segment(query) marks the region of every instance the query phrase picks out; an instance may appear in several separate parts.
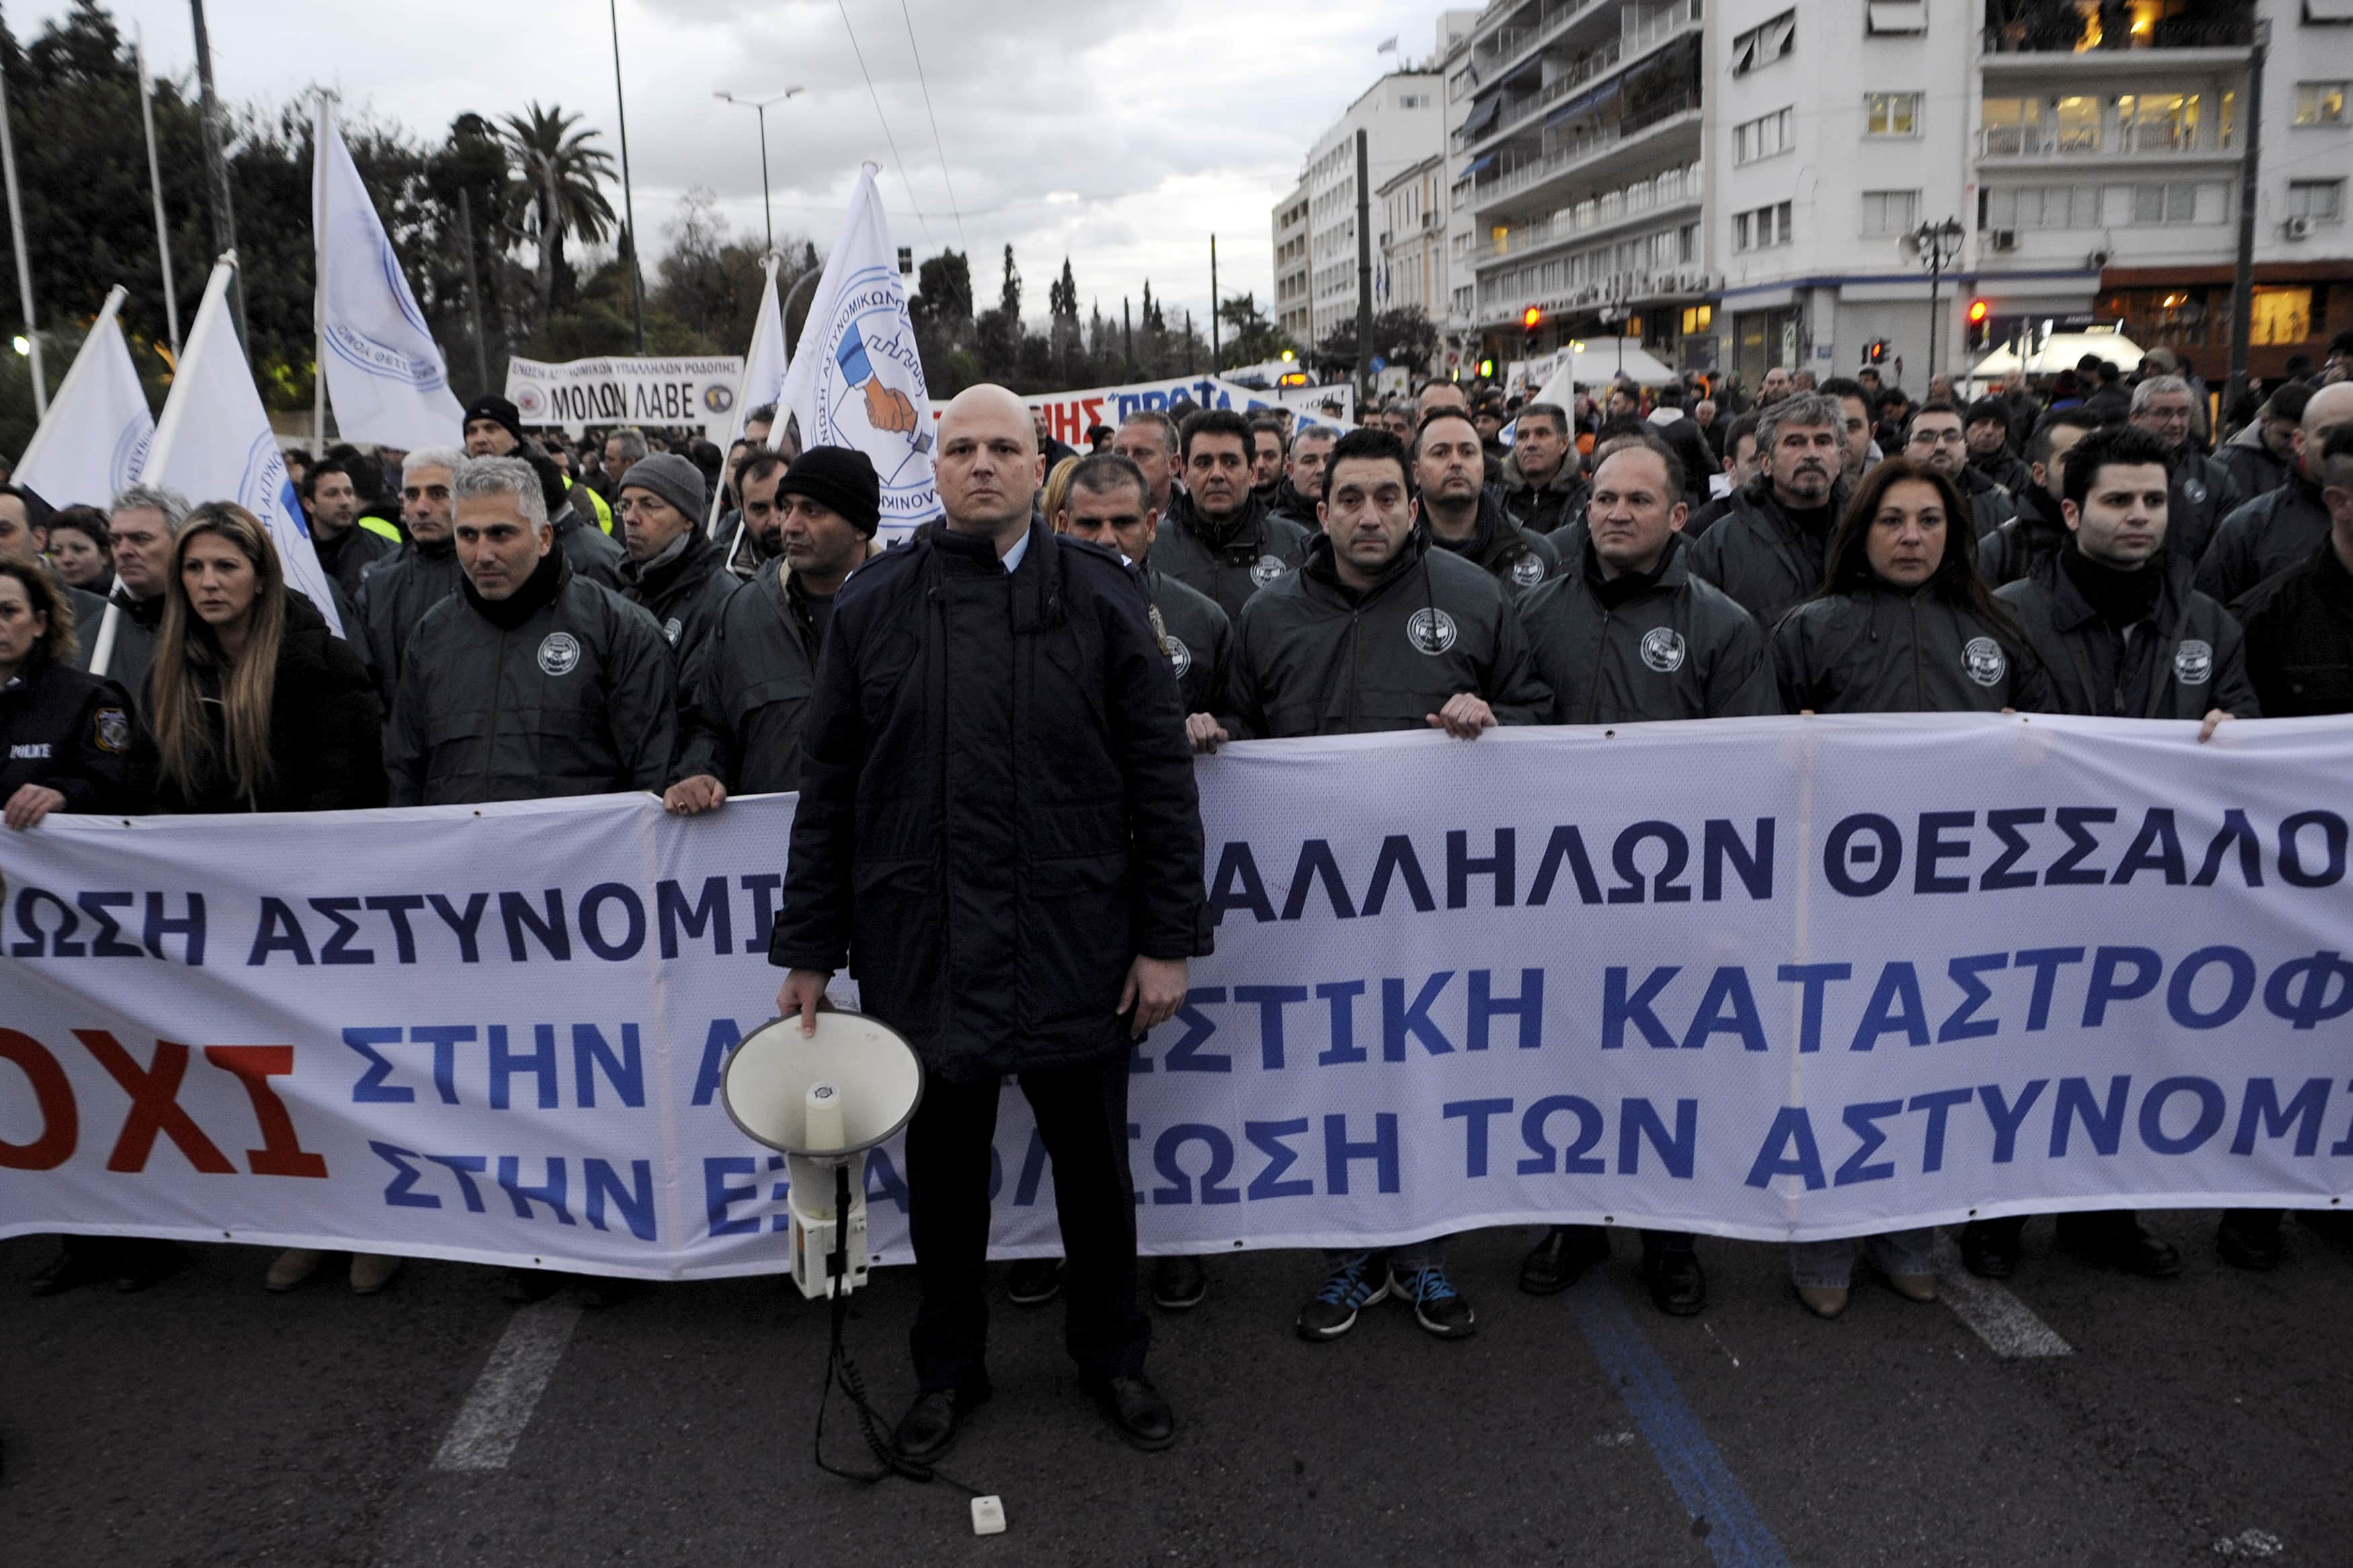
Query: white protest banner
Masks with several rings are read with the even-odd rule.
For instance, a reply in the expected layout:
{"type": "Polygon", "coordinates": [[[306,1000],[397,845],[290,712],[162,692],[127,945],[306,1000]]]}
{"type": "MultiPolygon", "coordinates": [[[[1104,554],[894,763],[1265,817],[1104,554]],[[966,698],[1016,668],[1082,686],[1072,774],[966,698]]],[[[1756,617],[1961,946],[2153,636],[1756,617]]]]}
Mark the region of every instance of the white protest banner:
{"type": "Polygon", "coordinates": [[[445,362],[417,302],[342,136],[329,100],[322,93],[314,108],[313,226],[318,283],[319,361],[342,439],[408,450],[458,440],[463,409],[448,385],[445,362]]]}
{"type": "Polygon", "coordinates": [[[344,628],[310,537],[309,528],[228,311],[226,293],[237,262],[231,252],[216,263],[185,345],[170,393],[139,476],[140,481],[173,489],[193,503],[232,500],[260,519],[280,557],[288,584],[308,596],[339,637],[344,628]]]}
{"type": "MultiPolygon", "coordinates": [[[[730,448],[744,434],[748,416],[755,408],[777,404],[786,367],[786,353],[776,285],[779,258],[772,250],[764,260],[762,292],[753,335],[727,423],[723,449],[730,448]]],[[[714,487],[705,527],[715,532],[727,495],[726,486],[714,487]]]]}
{"type": "Polygon", "coordinates": [[[12,482],[37,494],[55,509],[81,503],[103,508],[138,476],[156,427],[117,318],[127,289],[113,287],[16,469],[12,482]]]}
{"type": "Polygon", "coordinates": [[[515,405],[525,426],[558,426],[577,436],[588,426],[646,426],[701,428],[724,427],[733,416],[744,363],[737,356],[638,357],[616,356],[554,363],[511,357],[504,395],[515,405]]]}
{"type": "MultiPolygon", "coordinates": [[[[1087,446],[1087,431],[1099,423],[1116,427],[1128,415],[1140,409],[1165,410],[1182,398],[1200,407],[1229,408],[1244,412],[1290,406],[1296,426],[1314,425],[1344,432],[1354,426],[1345,415],[1335,416],[1313,404],[1303,405],[1287,395],[1255,390],[1216,377],[1198,376],[1028,395],[1024,400],[1032,409],[1045,412],[1051,437],[1082,451],[1087,446]]],[[[1329,395],[1332,388],[1299,389],[1329,395]]]]}
{"type": "MultiPolygon", "coordinates": [[[[1606,1221],[1778,1241],[2063,1209],[2329,1205],[2353,1188],[2353,945],[2346,876],[2353,722],[2235,721],[2201,747],[2191,725],[1980,715],[1748,721],[1242,743],[1198,763],[1219,952],[1193,964],[1187,1005],[1134,1056],[1133,1152],[1146,1250],[1370,1245],[1508,1223],[1606,1221]]],[[[727,1047],[768,1017],[779,974],[765,963],[793,801],[763,796],[679,819],[649,795],[299,816],[58,820],[0,838],[0,1235],[58,1229],[390,1251],[659,1278],[780,1268],[781,1163],[734,1130],[714,1096],[727,1047]]],[[[1054,1249],[1050,1168],[1012,1093],[997,1136],[999,1254],[1054,1249]]],[[[902,1152],[888,1145],[866,1164],[875,1252],[906,1260],[902,1152]]]]}
{"type": "Polygon", "coordinates": [[[872,163],[862,168],[841,232],[828,254],[778,396],[780,420],[788,412],[797,418],[802,446],[828,445],[855,448],[869,457],[880,481],[881,525],[878,536],[886,546],[899,542],[940,510],[934,477],[934,417],[872,163]]]}

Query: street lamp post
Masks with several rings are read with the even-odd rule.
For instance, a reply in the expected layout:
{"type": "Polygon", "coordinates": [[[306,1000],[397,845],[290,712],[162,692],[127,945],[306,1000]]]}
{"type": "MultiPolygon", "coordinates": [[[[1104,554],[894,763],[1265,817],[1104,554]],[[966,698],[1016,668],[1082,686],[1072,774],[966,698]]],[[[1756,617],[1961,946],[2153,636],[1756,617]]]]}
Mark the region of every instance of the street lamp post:
{"type": "Polygon", "coordinates": [[[715,99],[741,106],[753,107],[757,114],[761,149],[763,192],[767,250],[774,250],[773,216],[769,187],[769,164],[765,126],[765,111],[767,107],[783,101],[804,91],[801,86],[794,86],[757,100],[740,97],[724,90],[714,91],[715,99]]]}
{"type": "Polygon", "coordinates": [[[1905,255],[1928,268],[1931,278],[1930,322],[1927,375],[1933,379],[1936,373],[1938,342],[1942,333],[1939,309],[1941,275],[1947,264],[1958,257],[1966,232],[1957,218],[1948,217],[1938,224],[1924,223],[1903,237],[1900,244],[1905,255]]]}

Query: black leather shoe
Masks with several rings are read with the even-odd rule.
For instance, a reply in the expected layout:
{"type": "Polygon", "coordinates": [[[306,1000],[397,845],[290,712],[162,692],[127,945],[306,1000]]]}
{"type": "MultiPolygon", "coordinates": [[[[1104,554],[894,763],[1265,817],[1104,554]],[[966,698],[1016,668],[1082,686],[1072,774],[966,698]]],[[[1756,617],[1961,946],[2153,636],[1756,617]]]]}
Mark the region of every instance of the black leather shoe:
{"type": "Polygon", "coordinates": [[[1999,1280],[2011,1278],[2016,1271],[2019,1246],[2019,1233],[1987,1222],[1970,1221],[1961,1230],[1958,1245],[1965,1268],[1975,1277],[1999,1280]]]}
{"type": "Polygon", "coordinates": [[[38,1298],[56,1295],[95,1282],[104,1276],[98,1258],[93,1256],[88,1243],[78,1244],[69,1238],[58,1256],[33,1279],[28,1288],[29,1295],[38,1298]]]}
{"type": "Polygon", "coordinates": [[[1060,1294],[1063,1287],[1063,1260],[1058,1258],[1016,1259],[1008,1268],[1006,1278],[1008,1300],[1013,1304],[1027,1307],[1047,1304],[1060,1294]]]}
{"type": "Polygon", "coordinates": [[[1145,1452],[1165,1449],[1174,1442],[1176,1433],[1176,1419],[1169,1403],[1148,1380],[1139,1375],[1091,1380],[1089,1387],[1113,1428],[1131,1445],[1145,1452]]]}
{"type": "Polygon", "coordinates": [[[902,1458],[918,1463],[928,1462],[944,1452],[973,1411],[991,1396],[992,1387],[986,1382],[968,1384],[954,1389],[923,1391],[894,1427],[892,1445],[902,1458]]]}
{"type": "Polygon", "coordinates": [[[1588,1268],[1609,1258],[1609,1243],[1605,1230],[1592,1226],[1554,1226],[1523,1261],[1518,1279],[1519,1288],[1527,1294],[1544,1296],[1558,1293],[1575,1284],[1588,1268]]]}
{"type": "Polygon", "coordinates": [[[2152,1234],[2130,1214],[2090,1215],[2071,1224],[2068,1216],[2063,1216],[2059,1235],[2063,1245],[2078,1255],[2147,1279],[2168,1279],[2179,1275],[2182,1266],[2178,1249],[2152,1234]]]}
{"type": "Polygon", "coordinates": [[[1680,1317],[1697,1315],[1705,1308],[1705,1276],[1694,1251],[1658,1249],[1645,1252],[1644,1273],[1654,1306],[1664,1314],[1680,1317]]]}
{"type": "Polygon", "coordinates": [[[1154,1303],[1166,1310],[1183,1311],[1198,1305],[1208,1290],[1208,1279],[1204,1266],[1198,1258],[1187,1256],[1164,1256],[1154,1260],[1151,1293],[1154,1303]]]}
{"type": "Polygon", "coordinates": [[[528,1305],[547,1300],[564,1286],[565,1276],[552,1270],[511,1268],[502,1293],[503,1300],[511,1304],[528,1305]]]}
{"type": "Polygon", "coordinates": [[[2227,1263],[2237,1268],[2258,1272],[2270,1272],[2280,1265],[2284,1249],[2279,1216],[2272,1214],[2251,1215],[2237,1211],[2227,1211],[2218,1228],[2216,1238],[2218,1255],[2227,1263]]]}
{"type": "Polygon", "coordinates": [[[178,1272],[186,1263],[185,1256],[173,1243],[146,1239],[125,1242],[112,1262],[114,1289],[124,1295],[142,1292],[178,1272]]]}

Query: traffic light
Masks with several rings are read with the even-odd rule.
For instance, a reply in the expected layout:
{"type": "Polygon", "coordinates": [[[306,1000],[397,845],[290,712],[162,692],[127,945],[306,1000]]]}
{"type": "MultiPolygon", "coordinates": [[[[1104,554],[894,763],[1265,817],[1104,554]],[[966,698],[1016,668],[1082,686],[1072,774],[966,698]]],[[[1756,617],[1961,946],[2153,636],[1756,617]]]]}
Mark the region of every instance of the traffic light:
{"type": "Polygon", "coordinates": [[[1478,362],[1477,374],[1481,379],[1491,379],[1494,373],[1494,361],[1491,358],[1482,358],[1478,362]]]}
{"type": "Polygon", "coordinates": [[[1863,363],[1875,366],[1884,363],[1889,357],[1890,346],[1888,341],[1883,338],[1874,338],[1866,344],[1863,353],[1863,363]]]}
{"type": "Polygon", "coordinates": [[[1522,323],[1525,330],[1533,333],[1538,327],[1542,320],[1542,310],[1537,307],[1531,305],[1523,311],[1522,323]]]}
{"type": "Polygon", "coordinates": [[[1967,311],[1968,329],[1967,341],[1969,348],[1974,352],[1989,348],[1990,340],[1989,303],[1980,297],[1971,301],[1967,311]]]}

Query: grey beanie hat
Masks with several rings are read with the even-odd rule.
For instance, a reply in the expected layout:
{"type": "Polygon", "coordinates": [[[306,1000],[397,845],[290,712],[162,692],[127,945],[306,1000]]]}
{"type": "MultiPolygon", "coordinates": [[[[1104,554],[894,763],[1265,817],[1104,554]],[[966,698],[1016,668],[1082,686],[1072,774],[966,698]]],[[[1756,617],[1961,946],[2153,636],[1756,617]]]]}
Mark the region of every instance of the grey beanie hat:
{"type": "Polygon", "coordinates": [[[702,472],[690,459],[673,453],[655,453],[637,461],[626,471],[618,489],[641,489],[659,498],[697,523],[702,522],[709,497],[702,472]]]}

